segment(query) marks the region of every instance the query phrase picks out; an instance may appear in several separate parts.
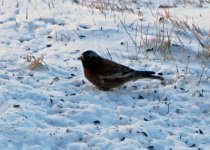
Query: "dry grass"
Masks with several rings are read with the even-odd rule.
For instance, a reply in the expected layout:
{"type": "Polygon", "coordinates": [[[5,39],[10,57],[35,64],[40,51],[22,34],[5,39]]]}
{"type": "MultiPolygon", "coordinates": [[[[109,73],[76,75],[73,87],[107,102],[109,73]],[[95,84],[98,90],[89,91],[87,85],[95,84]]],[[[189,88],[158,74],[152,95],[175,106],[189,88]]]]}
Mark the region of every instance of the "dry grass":
{"type": "Polygon", "coordinates": [[[41,68],[48,68],[46,63],[45,63],[43,59],[45,57],[41,57],[37,58],[35,56],[31,56],[27,55],[26,57],[26,61],[30,63],[27,67],[28,68],[31,70],[35,70],[41,68]]]}
{"type": "MultiPolygon", "coordinates": [[[[199,54],[198,52],[198,57],[205,58],[209,58],[210,56],[210,31],[207,32],[203,30],[193,23],[189,23],[186,19],[185,21],[176,19],[170,19],[173,25],[173,29],[174,27],[179,33],[183,35],[188,36],[193,40],[197,41],[198,46],[201,48],[201,52],[199,54]]],[[[182,41],[180,40],[181,38],[180,39],[179,39],[181,44],[184,45],[182,41]]]]}
{"type": "Polygon", "coordinates": [[[110,12],[114,14],[117,12],[124,13],[135,13],[139,15],[141,15],[141,12],[138,10],[133,9],[130,5],[134,4],[138,5],[138,1],[134,0],[76,0],[75,3],[88,7],[93,13],[96,10],[94,9],[98,10],[105,15],[110,12]]]}
{"type": "MultiPolygon", "coordinates": [[[[171,47],[173,38],[177,38],[177,41],[179,41],[178,45],[183,48],[184,46],[186,50],[188,46],[183,42],[183,37],[186,35],[193,35],[193,38],[190,40],[196,40],[203,52],[198,55],[206,58],[210,58],[210,45],[209,40],[210,36],[210,32],[207,33],[203,31],[197,26],[194,24],[190,24],[190,22],[177,19],[170,16],[170,11],[169,11],[171,7],[166,5],[163,9],[162,15],[153,15],[156,16],[161,16],[156,20],[158,20],[155,25],[151,27],[149,23],[147,30],[147,34],[155,27],[156,29],[156,35],[152,38],[148,39],[148,35],[147,35],[141,31],[145,30],[141,25],[141,17],[137,20],[134,28],[136,29],[136,34],[134,35],[130,33],[128,27],[125,26],[126,22],[120,21],[121,25],[127,34],[130,40],[135,47],[135,52],[138,59],[139,52],[150,51],[158,51],[167,59],[167,58],[171,52],[171,47]],[[167,24],[171,24],[168,26],[172,26],[170,30],[167,26],[167,24]],[[179,34],[177,34],[176,30],[179,30],[179,34]]],[[[129,13],[133,13],[139,16],[143,16],[142,12],[138,12],[130,7],[133,4],[138,6],[138,1],[134,0],[129,0],[131,1],[125,0],[120,1],[118,0],[77,0],[76,3],[88,7],[91,11],[95,11],[95,8],[101,12],[105,15],[110,12],[115,15],[115,12],[129,13]]],[[[177,0],[173,7],[177,5],[194,5],[201,7],[205,4],[210,2],[209,0],[177,0]]],[[[168,57],[171,58],[173,57],[168,57]]]]}
{"type": "MultiPolygon", "coordinates": [[[[151,1],[151,2],[144,1],[130,0],[74,0],[74,3],[82,5],[87,7],[91,10],[94,11],[94,9],[96,9],[105,14],[110,11],[113,12],[123,12],[121,13],[127,12],[134,13],[138,13],[138,10],[137,10],[130,6],[133,4],[140,7],[142,4],[143,2],[147,7],[155,4],[151,1]]],[[[210,3],[210,0],[174,0],[172,3],[172,5],[169,5],[164,3],[159,6],[161,8],[171,8],[179,6],[177,5],[182,5],[200,7],[204,7],[205,5],[210,3]]]]}

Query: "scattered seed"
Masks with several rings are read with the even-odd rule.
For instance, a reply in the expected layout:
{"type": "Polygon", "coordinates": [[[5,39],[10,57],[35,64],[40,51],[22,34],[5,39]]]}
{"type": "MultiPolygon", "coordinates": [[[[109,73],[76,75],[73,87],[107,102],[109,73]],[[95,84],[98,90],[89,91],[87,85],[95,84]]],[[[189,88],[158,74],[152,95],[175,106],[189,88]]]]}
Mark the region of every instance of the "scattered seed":
{"type": "Polygon", "coordinates": [[[62,108],[64,107],[60,104],[57,104],[57,107],[62,108]]]}
{"type": "Polygon", "coordinates": [[[140,132],[146,137],[148,137],[148,135],[144,132],[140,132]]]}
{"type": "Polygon", "coordinates": [[[47,44],[46,47],[48,47],[48,48],[52,46],[51,44],[47,44]]]}
{"type": "Polygon", "coordinates": [[[34,74],[30,73],[29,76],[34,76],[34,74]]]}
{"type": "Polygon", "coordinates": [[[148,146],[147,148],[151,150],[155,149],[154,148],[154,146],[148,146]]]}
{"type": "Polygon", "coordinates": [[[151,49],[147,49],[146,52],[154,51],[153,50],[153,48],[149,48],[151,49]]]}
{"type": "Polygon", "coordinates": [[[176,47],[180,47],[180,45],[176,44],[171,44],[176,47]]]}
{"type": "Polygon", "coordinates": [[[166,98],[162,101],[167,101],[167,96],[166,98]]]}
{"type": "Polygon", "coordinates": [[[199,130],[199,133],[202,134],[203,134],[203,132],[200,128],[199,130]]]}
{"type": "Polygon", "coordinates": [[[17,80],[20,80],[24,78],[25,77],[19,77],[21,76],[17,77],[17,80]]]}
{"type": "Polygon", "coordinates": [[[98,120],[96,120],[93,122],[96,126],[96,124],[100,124],[100,121],[98,120]]]}
{"type": "Polygon", "coordinates": [[[51,36],[47,36],[48,39],[52,39],[54,37],[51,36]]]}
{"type": "Polygon", "coordinates": [[[138,99],[144,99],[144,97],[140,95],[139,94],[138,99]]]}
{"type": "Polygon", "coordinates": [[[82,83],[85,84],[85,82],[86,81],[82,80],[82,83]]]}
{"type": "Polygon", "coordinates": [[[84,29],[88,29],[88,27],[84,25],[79,25],[79,27],[84,29]]]}
{"type": "Polygon", "coordinates": [[[134,90],[137,90],[137,86],[132,86],[134,90]]]}
{"type": "Polygon", "coordinates": [[[87,36],[82,35],[78,36],[81,38],[79,39],[82,39],[86,37],[87,36]]]}
{"type": "Polygon", "coordinates": [[[125,139],[125,137],[123,137],[119,140],[122,141],[126,140],[125,139]]]}
{"type": "Polygon", "coordinates": [[[196,144],[193,144],[189,147],[196,147],[196,144]]]}
{"type": "Polygon", "coordinates": [[[21,106],[18,104],[13,105],[14,108],[19,108],[21,106]]]}
{"type": "Polygon", "coordinates": [[[57,77],[53,78],[54,81],[58,81],[59,79],[59,77],[57,77]]]}
{"type": "Polygon", "coordinates": [[[70,129],[66,129],[66,133],[69,133],[70,131],[70,129]]]}
{"type": "Polygon", "coordinates": [[[71,74],[71,77],[77,76],[75,74],[71,74]]]}
{"type": "Polygon", "coordinates": [[[179,88],[184,91],[186,90],[183,88],[179,88]]]}

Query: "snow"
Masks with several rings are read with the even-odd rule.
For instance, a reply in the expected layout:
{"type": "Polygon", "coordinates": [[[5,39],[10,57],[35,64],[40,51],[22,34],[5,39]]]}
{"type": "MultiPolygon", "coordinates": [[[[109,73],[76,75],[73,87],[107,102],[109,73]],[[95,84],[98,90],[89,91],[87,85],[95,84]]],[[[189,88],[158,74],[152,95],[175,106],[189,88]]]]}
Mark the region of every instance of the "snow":
{"type": "MultiPolygon", "coordinates": [[[[70,1],[52,1],[48,3],[42,0],[28,1],[11,0],[2,2],[0,6],[0,79],[0,149],[19,150],[37,150],[64,149],[75,150],[79,149],[83,150],[90,149],[96,150],[103,149],[127,150],[140,149],[156,149],[160,150],[169,149],[210,149],[210,143],[210,111],[210,72],[209,60],[197,56],[200,48],[198,43],[191,33],[179,36],[187,48],[179,48],[180,44],[174,34],[171,43],[178,46],[173,46],[171,54],[158,52],[145,52],[153,46],[152,42],[142,47],[138,53],[134,44],[130,37],[135,38],[136,33],[135,28],[138,15],[129,12],[121,13],[117,11],[115,15],[108,11],[106,16],[97,10],[88,8],[70,1]],[[157,80],[146,79],[128,83],[121,87],[106,91],[99,90],[85,79],[81,62],[77,60],[81,53],[89,49],[94,50],[100,55],[138,70],[150,70],[162,73],[165,80],[164,84],[157,80]],[[42,65],[33,70],[28,67],[31,62],[26,62],[29,57],[33,60],[39,58],[43,58],[42,65]]],[[[202,31],[209,32],[209,4],[202,8],[182,4],[170,9],[170,16],[183,20],[187,19],[199,26],[202,31]]],[[[163,10],[157,7],[161,4],[168,4],[164,1],[153,1],[149,7],[147,1],[142,1],[140,8],[143,14],[143,36],[152,41],[156,34],[157,14],[161,14],[163,10]],[[152,27],[146,36],[148,24],[152,27]]],[[[166,21],[166,27],[170,29],[171,23],[166,21]]],[[[135,3],[128,6],[136,9],[135,3]]]]}

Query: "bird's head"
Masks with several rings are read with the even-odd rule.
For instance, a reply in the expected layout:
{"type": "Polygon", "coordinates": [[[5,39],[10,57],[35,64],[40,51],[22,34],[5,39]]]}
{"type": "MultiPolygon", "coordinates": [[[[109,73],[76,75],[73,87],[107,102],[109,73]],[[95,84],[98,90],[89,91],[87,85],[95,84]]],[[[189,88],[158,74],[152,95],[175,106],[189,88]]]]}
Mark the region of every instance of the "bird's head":
{"type": "Polygon", "coordinates": [[[82,55],[77,59],[83,61],[94,58],[100,57],[96,52],[89,50],[86,51],[82,53],[82,55]]]}
{"type": "Polygon", "coordinates": [[[91,50],[88,50],[82,53],[82,55],[77,59],[80,60],[81,60],[84,67],[90,67],[88,68],[93,67],[91,66],[97,63],[97,62],[101,57],[95,52],[91,50]]]}

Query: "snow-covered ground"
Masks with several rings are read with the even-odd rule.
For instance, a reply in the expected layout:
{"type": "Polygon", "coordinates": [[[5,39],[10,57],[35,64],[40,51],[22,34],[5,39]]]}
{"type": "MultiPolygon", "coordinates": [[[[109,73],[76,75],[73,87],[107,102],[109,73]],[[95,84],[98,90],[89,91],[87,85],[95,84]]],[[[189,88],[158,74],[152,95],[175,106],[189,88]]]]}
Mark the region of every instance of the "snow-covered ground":
{"type": "MultiPolygon", "coordinates": [[[[196,39],[191,32],[187,35],[180,34],[179,36],[184,44],[183,49],[179,38],[173,34],[171,38],[171,51],[162,52],[158,50],[146,52],[154,43],[142,46],[139,52],[136,44],[141,38],[146,36],[149,40],[156,36],[157,24],[161,26],[158,19],[164,11],[157,7],[161,4],[168,4],[160,1],[149,7],[144,2],[139,8],[143,16],[128,12],[107,12],[106,15],[96,10],[65,0],[61,1],[57,0],[46,1],[42,0],[1,0],[0,11],[0,132],[0,150],[7,150],[61,150],[113,149],[128,150],[141,149],[160,150],[179,149],[184,150],[189,149],[210,150],[210,69],[209,60],[197,56],[201,49],[196,39]],[[107,91],[102,91],[96,88],[84,78],[81,62],[76,59],[87,49],[94,50],[102,56],[123,64],[138,70],[149,70],[162,73],[165,80],[164,85],[157,80],[150,80],[146,79],[128,83],[124,86],[107,91]],[[26,61],[30,58],[43,59],[42,65],[31,70],[29,66],[31,62],[26,61]],[[152,30],[147,31],[149,25],[152,30]]],[[[170,16],[194,22],[204,31],[208,32],[210,25],[209,19],[210,15],[210,8],[207,4],[201,8],[191,5],[178,5],[174,8],[170,8],[170,16]]],[[[170,21],[165,21],[165,27],[172,30],[170,21]]]]}

